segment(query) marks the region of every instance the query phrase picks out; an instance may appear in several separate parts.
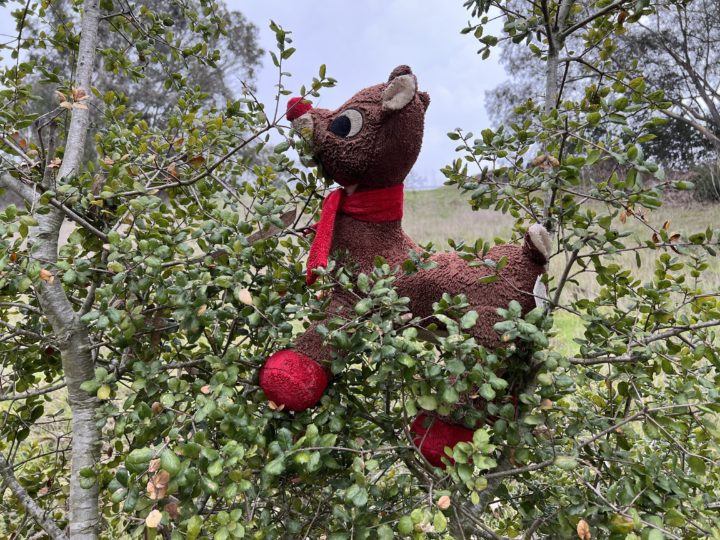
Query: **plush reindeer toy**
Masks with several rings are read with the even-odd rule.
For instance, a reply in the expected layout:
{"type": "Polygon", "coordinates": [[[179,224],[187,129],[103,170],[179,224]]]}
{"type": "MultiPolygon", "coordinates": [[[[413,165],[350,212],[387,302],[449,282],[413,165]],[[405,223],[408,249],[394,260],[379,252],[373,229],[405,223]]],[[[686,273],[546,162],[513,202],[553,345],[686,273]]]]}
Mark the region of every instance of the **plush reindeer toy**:
{"type": "MultiPolygon", "coordinates": [[[[430,100],[426,92],[418,92],[416,79],[409,67],[399,66],[393,70],[387,82],[361,90],[337,110],[317,109],[297,98],[290,101],[287,115],[296,131],[308,141],[316,161],[321,163],[326,174],[341,186],[325,199],[308,260],[307,282],[311,285],[317,277],[313,269],[325,266],[329,255],[338,249],[345,253],[360,272],[371,273],[375,256],[381,256],[392,266],[399,267],[411,251],[422,251],[402,230],[403,182],[414,164],[421,148],[425,113],[430,100]]],[[[409,309],[414,316],[427,317],[433,314],[433,305],[446,292],[452,295],[464,294],[471,306],[479,315],[477,324],[469,330],[479,343],[488,348],[502,346],[493,326],[500,318],[495,311],[515,299],[526,313],[536,305],[533,291],[537,278],[544,273],[550,250],[550,237],[542,225],[534,225],[527,231],[523,246],[505,245],[493,247],[485,257],[497,261],[506,256],[508,262],[499,272],[499,278],[490,284],[479,280],[494,271],[482,266],[471,267],[453,251],[432,255],[436,267],[407,275],[399,271],[396,283],[397,293],[410,299],[409,309]]],[[[332,352],[312,326],[297,339],[294,348],[277,352],[269,357],[260,372],[260,384],[268,399],[290,411],[301,411],[313,406],[320,400],[329,382],[328,366],[332,352]]],[[[421,414],[411,427],[421,452],[432,463],[441,467],[444,448],[472,438],[473,430],[421,414]]],[[[355,301],[345,292],[338,289],[333,294],[329,312],[351,314],[355,301]]]]}

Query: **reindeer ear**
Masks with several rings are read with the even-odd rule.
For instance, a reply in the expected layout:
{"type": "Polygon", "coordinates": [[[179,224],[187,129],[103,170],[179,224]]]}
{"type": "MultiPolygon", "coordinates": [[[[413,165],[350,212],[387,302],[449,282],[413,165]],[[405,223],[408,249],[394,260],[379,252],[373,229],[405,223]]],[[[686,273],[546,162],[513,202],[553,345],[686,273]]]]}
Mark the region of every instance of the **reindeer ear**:
{"type": "Polygon", "coordinates": [[[415,76],[410,73],[394,77],[387,85],[383,92],[382,99],[382,109],[388,111],[395,111],[400,110],[410,103],[416,94],[417,88],[417,84],[415,76]]]}

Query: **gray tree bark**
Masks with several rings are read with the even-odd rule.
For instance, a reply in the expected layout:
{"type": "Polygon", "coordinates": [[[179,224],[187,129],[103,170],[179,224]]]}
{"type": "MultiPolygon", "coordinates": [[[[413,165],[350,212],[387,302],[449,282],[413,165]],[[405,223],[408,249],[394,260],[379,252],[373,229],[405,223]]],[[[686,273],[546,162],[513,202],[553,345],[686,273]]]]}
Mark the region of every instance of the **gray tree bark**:
{"type": "MultiPolygon", "coordinates": [[[[87,329],[73,308],[59,280],[53,279],[42,282],[37,292],[40,305],[58,339],[72,420],[72,434],[68,537],[72,540],[97,540],[100,521],[97,483],[87,489],[80,486],[80,470],[84,468],[94,468],[99,457],[99,434],[95,424],[96,398],[81,390],[80,384],[94,377],[94,366],[87,329]]],[[[75,84],[89,95],[94,65],[100,15],[98,0],[86,0],[83,5],[81,36],[75,74],[75,84]]],[[[58,242],[60,229],[64,219],[63,211],[52,207],[48,213],[37,215],[38,225],[32,229],[30,234],[31,256],[40,263],[41,267],[51,271],[58,259],[58,242]]],[[[72,110],[63,160],[57,176],[57,184],[79,172],[90,119],[90,109],[80,107],[72,110]]]]}

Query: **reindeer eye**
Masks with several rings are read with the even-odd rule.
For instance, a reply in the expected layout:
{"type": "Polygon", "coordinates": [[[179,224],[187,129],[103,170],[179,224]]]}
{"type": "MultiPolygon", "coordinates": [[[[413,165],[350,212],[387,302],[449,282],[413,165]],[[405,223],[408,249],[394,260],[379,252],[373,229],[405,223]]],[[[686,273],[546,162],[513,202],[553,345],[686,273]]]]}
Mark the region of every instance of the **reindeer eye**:
{"type": "Polygon", "coordinates": [[[363,125],[363,117],[360,111],[353,109],[348,109],[334,118],[329,127],[329,131],[341,137],[346,138],[352,137],[359,133],[363,125]]]}

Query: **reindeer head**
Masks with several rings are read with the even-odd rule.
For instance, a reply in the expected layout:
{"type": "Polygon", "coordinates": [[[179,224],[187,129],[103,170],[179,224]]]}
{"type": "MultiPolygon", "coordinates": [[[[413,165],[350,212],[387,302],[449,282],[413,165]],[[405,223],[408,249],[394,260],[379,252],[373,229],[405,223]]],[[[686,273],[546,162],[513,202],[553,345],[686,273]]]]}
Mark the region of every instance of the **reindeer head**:
{"type": "Polygon", "coordinates": [[[422,144],[424,116],[430,100],[427,93],[417,91],[417,81],[410,68],[403,65],[395,68],[390,75],[388,82],[363,89],[336,110],[313,108],[297,99],[291,100],[288,107],[288,118],[293,122],[293,128],[305,138],[312,149],[313,158],[322,165],[324,172],[341,186],[364,190],[382,188],[402,183],[417,159],[422,144]]]}

